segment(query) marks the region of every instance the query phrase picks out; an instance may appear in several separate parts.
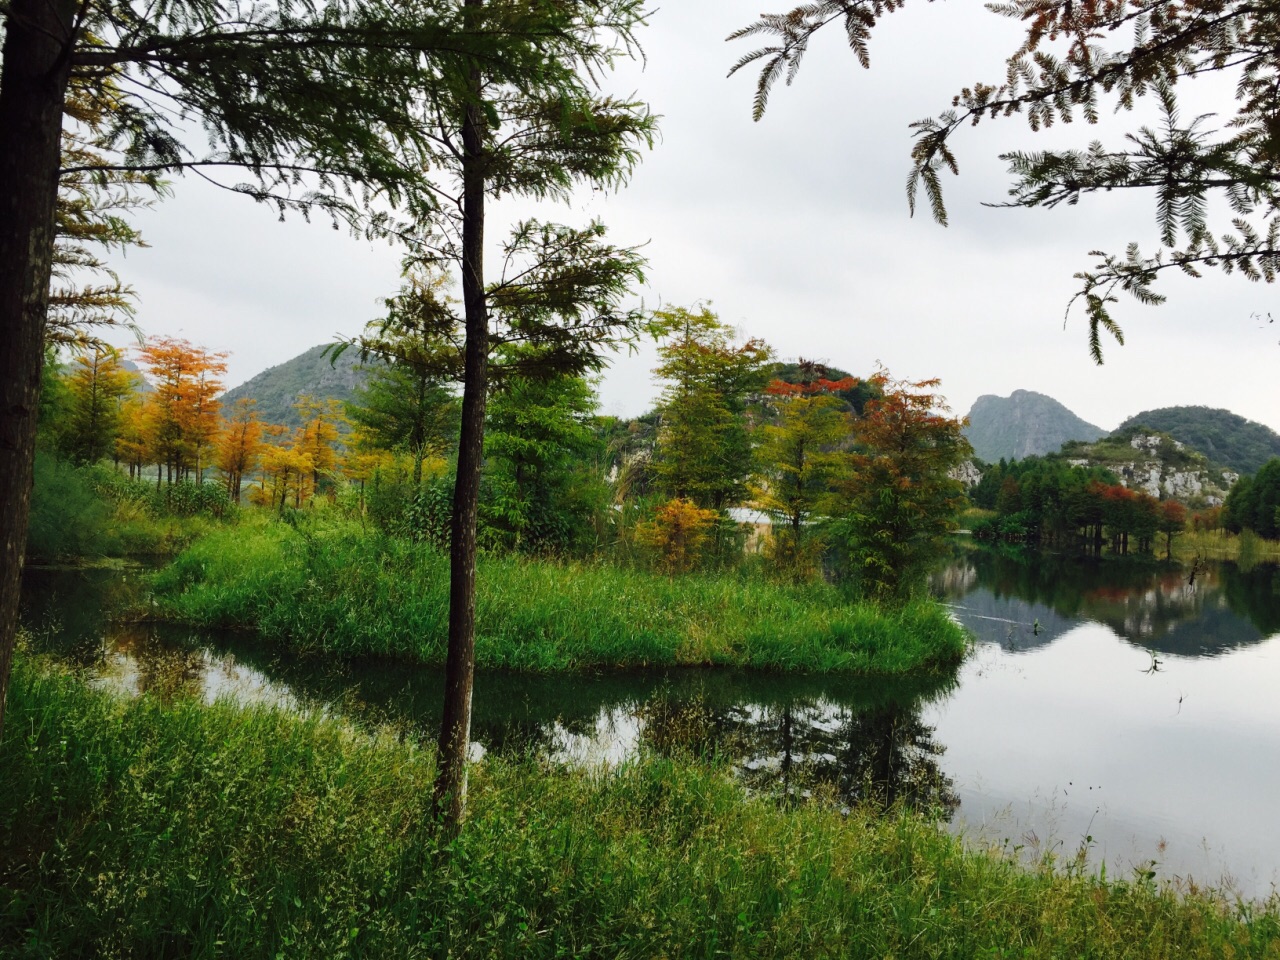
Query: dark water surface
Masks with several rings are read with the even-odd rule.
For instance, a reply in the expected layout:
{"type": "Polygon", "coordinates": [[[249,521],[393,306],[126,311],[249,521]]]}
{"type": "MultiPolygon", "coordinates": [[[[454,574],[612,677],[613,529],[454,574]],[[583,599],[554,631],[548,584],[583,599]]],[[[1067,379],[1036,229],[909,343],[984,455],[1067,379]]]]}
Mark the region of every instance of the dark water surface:
{"type": "MultiPolygon", "coordinates": [[[[832,791],[846,802],[905,803],[941,811],[971,839],[1070,860],[1082,851],[1091,867],[1119,877],[1148,869],[1165,878],[1225,885],[1248,897],[1266,897],[1280,881],[1280,568],[1211,566],[1189,583],[1185,570],[1116,563],[1083,563],[1048,557],[1026,560],[980,552],[955,561],[935,578],[935,588],[975,636],[975,651],[954,677],[909,683],[698,670],[543,677],[483,673],[476,679],[474,753],[535,749],[576,763],[621,761],[641,746],[709,749],[732,759],[747,785],[790,796],[832,791]]],[[[325,709],[363,723],[393,723],[410,735],[434,739],[443,684],[439,671],[387,664],[344,665],[277,654],[255,638],[155,625],[112,623],[107,612],[136,593],[138,572],[33,569],[27,572],[24,618],[37,646],[84,667],[95,683],[121,690],[325,709]]]]}

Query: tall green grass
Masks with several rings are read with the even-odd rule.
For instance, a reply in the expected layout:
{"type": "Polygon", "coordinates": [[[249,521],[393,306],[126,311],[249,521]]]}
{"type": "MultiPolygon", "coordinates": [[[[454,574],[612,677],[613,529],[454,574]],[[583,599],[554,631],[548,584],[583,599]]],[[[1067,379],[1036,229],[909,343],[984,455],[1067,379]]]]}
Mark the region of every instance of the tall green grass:
{"type": "MultiPolygon", "coordinates": [[[[756,668],[902,674],[946,667],[960,661],[966,645],[963,633],[934,602],[921,602],[896,611],[849,602],[837,589],[823,585],[785,586],[760,578],[708,573],[674,578],[597,563],[563,563],[504,555],[483,555],[478,567],[477,658],[481,666],[532,671],[681,664],[738,665],[756,668]]],[[[447,647],[448,557],[431,547],[362,532],[357,526],[332,523],[306,524],[303,528],[263,522],[209,535],[186,550],[154,580],[156,615],[200,625],[255,629],[266,639],[296,648],[350,655],[389,655],[442,664],[447,647]]]]}
{"type": "Polygon", "coordinates": [[[482,762],[473,775],[469,822],[447,849],[438,850],[427,818],[433,766],[429,753],[389,736],[361,736],[333,720],[180,701],[165,709],[152,699],[124,701],[85,689],[75,678],[20,663],[14,677],[0,768],[0,952],[5,958],[92,957],[596,957],[1144,958],[1273,958],[1280,954],[1280,901],[1246,906],[1198,889],[1179,897],[1146,881],[1106,882],[1045,868],[1029,871],[996,855],[971,851],[929,821],[899,812],[882,818],[817,802],[793,808],[744,794],[724,773],[694,761],[646,757],[609,772],[572,771],[534,762],[482,762]]]}
{"type": "Polygon", "coordinates": [[[157,491],[154,484],[130,480],[107,464],[76,466],[42,450],[37,452],[26,551],[35,561],[96,560],[121,557],[173,555],[235,514],[220,485],[185,482],[157,491]]]}

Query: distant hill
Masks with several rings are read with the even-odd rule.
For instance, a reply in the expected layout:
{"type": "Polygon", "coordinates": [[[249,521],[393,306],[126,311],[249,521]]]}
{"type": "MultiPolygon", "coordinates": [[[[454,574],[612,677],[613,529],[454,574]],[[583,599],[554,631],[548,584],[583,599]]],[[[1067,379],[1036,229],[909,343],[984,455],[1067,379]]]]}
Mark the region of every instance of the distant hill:
{"type": "Polygon", "coordinates": [[[1181,442],[1205,454],[1211,461],[1243,474],[1253,474],[1270,458],[1280,456],[1280,435],[1264,425],[1247,419],[1227,410],[1200,406],[1178,406],[1145,411],[1127,419],[1117,429],[1116,434],[1127,433],[1138,427],[1166,433],[1181,442]]]}
{"type": "Polygon", "coordinates": [[[1074,440],[1092,442],[1106,435],[1106,431],[1081,419],[1053,398],[1033,391],[1017,390],[1006,398],[989,395],[979,397],[968,414],[969,426],[964,430],[978,458],[988,462],[1054,453],[1066,442],[1074,440]]]}
{"type": "Polygon", "coordinates": [[[366,381],[367,373],[360,364],[357,350],[347,350],[333,365],[322,353],[328,345],[323,344],[314,347],[286,362],[268,369],[222,395],[220,401],[227,407],[242,398],[256,399],[258,416],[266,422],[294,427],[301,425],[301,421],[293,406],[301,395],[309,395],[318,400],[335,399],[345,402],[351,399],[354,389],[366,381]]]}
{"type": "Polygon", "coordinates": [[[1059,455],[1075,465],[1105,468],[1115,474],[1124,485],[1158,498],[1173,498],[1195,508],[1221,504],[1234,478],[1199,451],[1166,433],[1135,427],[1118,430],[1093,443],[1074,441],[1064,444],[1059,455]]]}

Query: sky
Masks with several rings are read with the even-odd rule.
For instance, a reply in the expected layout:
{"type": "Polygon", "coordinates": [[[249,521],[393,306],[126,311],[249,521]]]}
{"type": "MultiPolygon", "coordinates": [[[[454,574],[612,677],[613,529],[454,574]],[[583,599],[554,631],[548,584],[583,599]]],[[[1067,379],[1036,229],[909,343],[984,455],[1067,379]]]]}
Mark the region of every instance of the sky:
{"type": "MultiPolygon", "coordinates": [[[[616,244],[645,244],[647,283],[636,295],[646,306],[710,304],[723,320],[771,345],[780,359],[811,358],[863,375],[883,364],[896,378],[937,378],[953,412],[964,414],[979,396],[1028,389],[1052,396],[1089,422],[1109,430],[1139,411],[1185,403],[1224,408],[1280,431],[1280,325],[1265,322],[1279,312],[1276,287],[1216,274],[1197,280],[1167,274],[1156,287],[1170,299],[1156,308],[1125,298],[1113,312],[1127,337],[1124,347],[1104,341],[1105,366],[1090,360],[1083,312],[1063,318],[1080,270],[1093,266],[1092,249],[1120,252],[1130,240],[1155,250],[1154,208],[1150,197],[1105,195],[1055,210],[994,209],[1009,186],[1001,152],[1116,141],[1136,122],[1132,114],[1032,133],[1017,116],[963,131],[956,142],[961,176],[945,181],[950,226],[909,214],[904,187],[909,168],[910,122],[945,111],[957,90],[978,80],[996,82],[1020,35],[1018,26],[969,3],[912,6],[885,19],[872,39],[870,71],[860,68],[837,25],[816,38],[793,87],[776,86],[763,121],[751,121],[755,71],[725,78],[729,67],[754,41],[724,42],[729,33],[790,0],[686,0],[657,8],[639,34],[646,60],[625,64],[606,81],[610,91],[643,99],[660,118],[660,137],[623,190],[607,194],[584,192],[538,213],[543,218],[578,226],[598,217],[616,244]]],[[[399,285],[400,250],[294,216],[281,223],[273,210],[189,176],[173,182],[173,195],[136,218],[149,247],[128,252],[116,266],[139,295],[137,321],[145,334],[180,337],[228,353],[228,388],[335,336],[357,334],[399,285]]],[[[651,407],[660,387],[651,376],[656,356],[652,345],[615,358],[600,387],[602,412],[631,417],[651,407]]],[[[1188,112],[1230,111],[1231,84],[1209,80],[1183,92],[1188,112]]],[[[500,239],[504,225],[530,209],[499,202],[490,207],[487,236],[500,239]]]]}

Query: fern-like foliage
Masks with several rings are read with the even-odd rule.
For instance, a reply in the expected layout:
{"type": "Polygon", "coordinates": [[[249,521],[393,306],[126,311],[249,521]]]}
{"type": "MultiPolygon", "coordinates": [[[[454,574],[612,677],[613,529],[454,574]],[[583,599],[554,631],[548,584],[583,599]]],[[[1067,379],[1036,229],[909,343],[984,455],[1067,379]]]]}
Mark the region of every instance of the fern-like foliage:
{"type": "MultiPolygon", "coordinates": [[[[1007,206],[1046,207],[1077,203],[1082,195],[1124,189],[1151,190],[1160,250],[1147,258],[1132,243],[1123,255],[1094,251],[1100,262],[1075,276],[1083,283],[1068,307],[1083,303],[1089,325],[1089,349],[1097,362],[1102,362],[1101,333],[1123,340],[1110,308],[1122,291],[1149,305],[1164,301],[1151,287],[1161,271],[1175,268],[1195,278],[1205,266],[1273,283],[1280,263],[1280,13],[1275,4],[1230,0],[1011,0],[987,5],[994,13],[1021,21],[1025,31],[1021,45],[1006,60],[1003,82],[962,88],[949,110],[914,123],[907,199],[914,214],[921,187],[933,218],[947,224],[940,172],[959,172],[951,141],[958,129],[1020,113],[1033,131],[1079,119],[1097,122],[1104,98],[1118,109],[1132,109],[1141,98],[1156,99],[1162,122],[1130,132],[1118,148],[1095,142],[1080,150],[1004,154],[1012,180],[1007,206]],[[1219,71],[1236,76],[1234,114],[1215,126],[1213,114],[1183,120],[1175,94],[1177,81],[1219,71]],[[1232,213],[1230,230],[1216,234],[1208,218],[1213,196],[1224,197],[1232,213]]],[[[764,114],[770,89],[781,75],[790,83],[813,36],[828,24],[841,20],[860,64],[869,65],[869,34],[882,16],[901,8],[903,1],[831,0],[799,6],[784,14],[766,14],[728,39],[767,37],[776,42],[742,56],[730,72],[762,61],[753,110],[757,120],[764,114]]]]}

